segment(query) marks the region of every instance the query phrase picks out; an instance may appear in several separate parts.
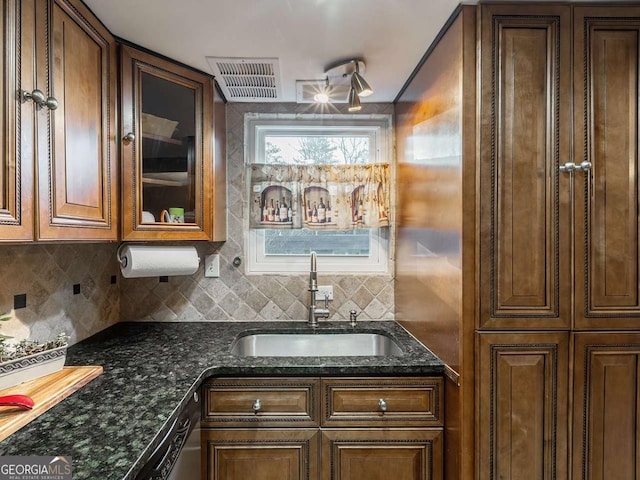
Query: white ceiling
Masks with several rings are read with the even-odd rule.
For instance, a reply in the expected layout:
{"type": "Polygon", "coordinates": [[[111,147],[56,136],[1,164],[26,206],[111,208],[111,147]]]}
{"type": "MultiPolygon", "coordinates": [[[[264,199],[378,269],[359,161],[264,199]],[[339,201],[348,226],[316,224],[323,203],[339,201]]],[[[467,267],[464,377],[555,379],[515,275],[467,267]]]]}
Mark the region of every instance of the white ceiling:
{"type": "Polygon", "coordinates": [[[359,57],[366,61],[366,78],[376,92],[362,101],[389,102],[394,99],[446,21],[458,4],[458,0],[84,0],[114,35],[212,74],[206,57],[278,57],[280,66],[283,101],[296,101],[295,80],[323,79],[325,67],[337,60],[359,57]]]}

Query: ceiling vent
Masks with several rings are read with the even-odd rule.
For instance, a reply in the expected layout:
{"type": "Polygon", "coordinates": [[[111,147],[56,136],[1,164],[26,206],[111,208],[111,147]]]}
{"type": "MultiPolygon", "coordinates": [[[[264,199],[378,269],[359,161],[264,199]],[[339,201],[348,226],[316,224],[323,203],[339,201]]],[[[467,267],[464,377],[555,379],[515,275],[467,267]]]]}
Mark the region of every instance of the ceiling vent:
{"type": "Polygon", "coordinates": [[[281,102],[281,85],[278,58],[238,58],[206,57],[217,81],[228,102],[281,102]]]}

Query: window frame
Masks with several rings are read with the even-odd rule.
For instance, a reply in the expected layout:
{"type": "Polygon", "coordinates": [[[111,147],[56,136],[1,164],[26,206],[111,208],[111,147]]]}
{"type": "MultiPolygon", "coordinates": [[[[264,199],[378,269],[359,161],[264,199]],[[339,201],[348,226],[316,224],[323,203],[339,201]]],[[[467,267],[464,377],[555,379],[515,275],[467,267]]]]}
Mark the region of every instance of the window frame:
{"type": "MultiPolygon", "coordinates": [[[[393,176],[392,147],[392,116],[388,114],[355,115],[273,114],[246,113],[245,118],[245,155],[247,198],[250,194],[250,166],[254,163],[265,163],[265,136],[324,135],[338,132],[345,136],[353,135],[369,137],[369,163],[380,163],[387,162],[392,165],[393,176]]],[[[390,274],[391,238],[391,227],[387,228],[370,229],[370,256],[340,255],[319,255],[318,271],[324,273],[347,274],[390,274]]],[[[288,255],[267,255],[264,250],[265,243],[264,229],[249,229],[249,206],[245,205],[245,238],[247,265],[247,274],[277,274],[282,275],[307,273],[309,269],[309,256],[296,254],[288,255]]]]}

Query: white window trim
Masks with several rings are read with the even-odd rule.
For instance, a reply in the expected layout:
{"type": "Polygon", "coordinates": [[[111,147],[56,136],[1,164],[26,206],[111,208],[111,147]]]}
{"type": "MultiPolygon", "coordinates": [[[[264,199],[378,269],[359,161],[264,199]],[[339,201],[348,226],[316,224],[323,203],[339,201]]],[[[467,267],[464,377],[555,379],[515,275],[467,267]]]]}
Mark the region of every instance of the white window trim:
{"type": "MultiPolygon", "coordinates": [[[[245,194],[249,199],[250,177],[250,164],[264,162],[264,136],[269,135],[289,135],[293,133],[328,134],[335,132],[359,135],[366,131],[375,148],[371,149],[371,163],[389,162],[393,167],[392,156],[392,115],[381,114],[365,115],[267,114],[258,114],[250,113],[245,115],[245,164],[247,173],[245,194]]],[[[264,229],[249,229],[249,205],[245,205],[244,225],[246,258],[248,259],[246,273],[250,275],[275,274],[282,275],[307,273],[309,269],[309,255],[266,255],[264,249],[264,229]]],[[[377,234],[370,235],[370,256],[342,256],[318,255],[318,271],[322,273],[339,274],[389,274],[391,241],[389,229],[377,229],[377,234]]]]}

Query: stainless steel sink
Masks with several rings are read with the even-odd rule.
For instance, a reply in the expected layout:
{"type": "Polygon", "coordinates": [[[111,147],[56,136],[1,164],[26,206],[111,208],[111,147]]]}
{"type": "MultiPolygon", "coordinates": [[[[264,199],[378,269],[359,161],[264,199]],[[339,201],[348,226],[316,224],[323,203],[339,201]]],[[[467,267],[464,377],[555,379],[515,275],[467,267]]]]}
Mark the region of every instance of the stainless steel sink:
{"type": "Polygon", "coordinates": [[[328,357],[339,356],[391,356],[402,355],[402,350],[394,340],[387,336],[376,333],[319,333],[315,334],[305,333],[257,333],[240,337],[232,344],[231,353],[235,355],[255,357],[270,356],[280,357],[285,356],[303,357],[320,356],[328,357]]]}

